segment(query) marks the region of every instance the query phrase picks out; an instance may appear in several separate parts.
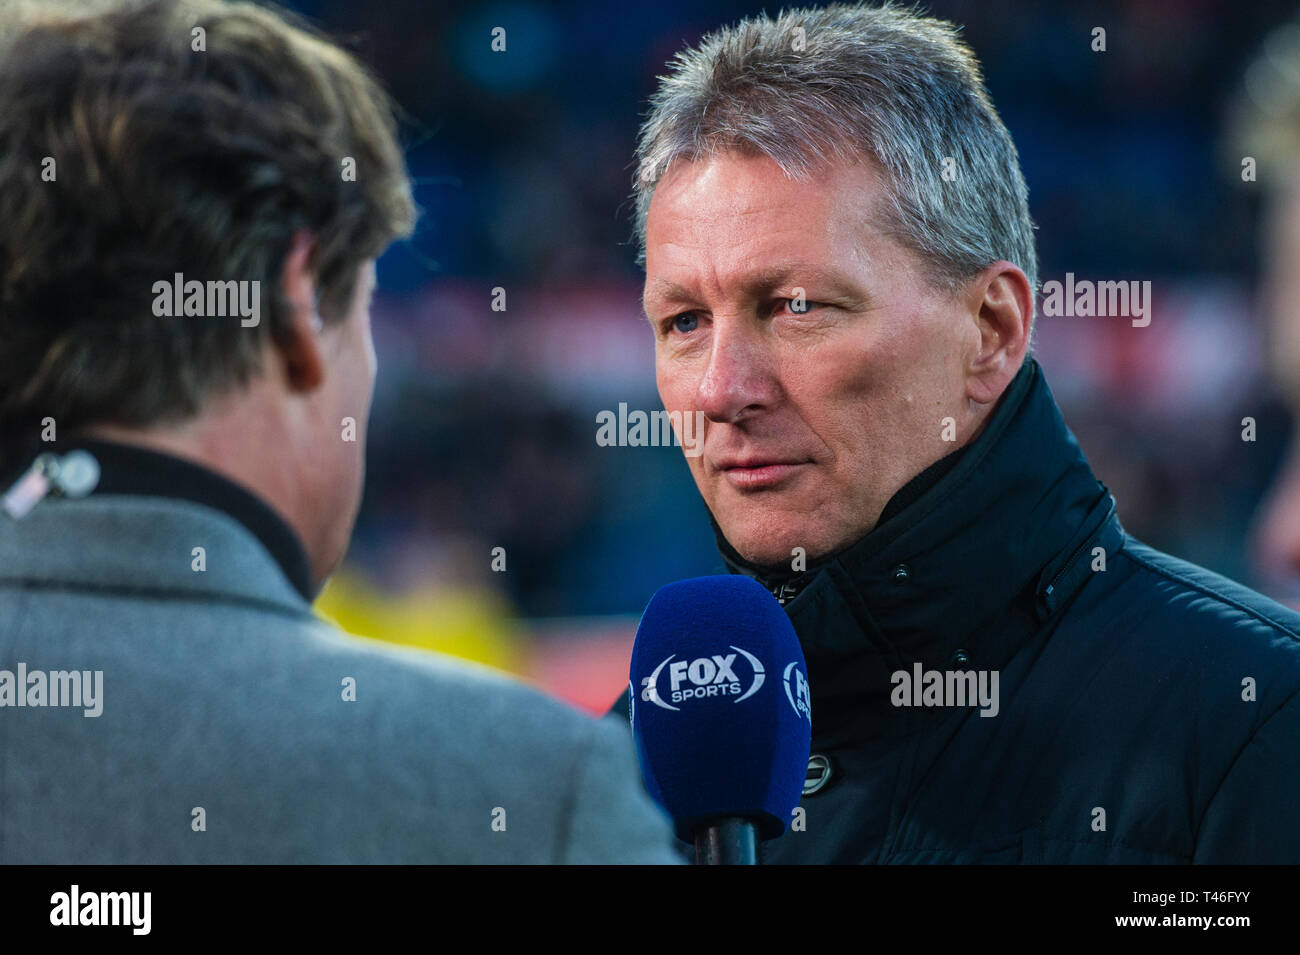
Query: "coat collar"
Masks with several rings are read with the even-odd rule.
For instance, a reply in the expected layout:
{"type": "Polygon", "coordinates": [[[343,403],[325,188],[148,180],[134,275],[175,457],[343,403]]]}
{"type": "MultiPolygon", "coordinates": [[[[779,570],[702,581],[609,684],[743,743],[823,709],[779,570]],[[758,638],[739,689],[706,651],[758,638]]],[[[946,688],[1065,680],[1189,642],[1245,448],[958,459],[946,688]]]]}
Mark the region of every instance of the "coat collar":
{"type": "MultiPolygon", "coordinates": [[[[251,490],[196,462],[135,445],[78,436],[58,443],[58,454],[87,451],[99,465],[99,476],[93,492],[96,499],[111,495],[156,497],[190,501],[219,511],[236,520],[255,536],[275,560],[282,572],[307,603],[313,602],[318,590],[312,579],[308,556],[297,534],[280,514],[251,490]]],[[[22,464],[8,473],[0,467],[0,492],[9,487],[40,453],[51,450],[49,445],[33,444],[16,460],[22,464]]],[[[65,502],[50,500],[42,508],[65,502]]]]}
{"type": "MultiPolygon", "coordinates": [[[[1094,546],[1112,555],[1123,539],[1110,493],[1095,477],[1064,421],[1035,359],[1027,358],[979,437],[936,474],[931,468],[899,493],[908,503],[886,508],[886,519],[854,545],[809,567],[796,596],[785,605],[807,655],[815,706],[814,729],[818,736],[854,725],[856,732],[905,732],[913,723],[890,705],[891,673],[921,663],[924,669],[1000,669],[1023,642],[1049,620],[1091,576],[1094,546]]],[[[732,572],[752,575],[776,590],[785,582],[742,560],[719,535],[719,546],[732,572]]]]}
{"type": "Polygon", "coordinates": [[[245,525],[217,508],[170,496],[106,493],[75,499],[55,498],[43,501],[19,521],[0,515],[0,584],[14,584],[30,589],[53,589],[129,595],[146,601],[193,600],[250,605],[305,620],[314,619],[310,605],[293,585],[269,551],[245,525]]]}

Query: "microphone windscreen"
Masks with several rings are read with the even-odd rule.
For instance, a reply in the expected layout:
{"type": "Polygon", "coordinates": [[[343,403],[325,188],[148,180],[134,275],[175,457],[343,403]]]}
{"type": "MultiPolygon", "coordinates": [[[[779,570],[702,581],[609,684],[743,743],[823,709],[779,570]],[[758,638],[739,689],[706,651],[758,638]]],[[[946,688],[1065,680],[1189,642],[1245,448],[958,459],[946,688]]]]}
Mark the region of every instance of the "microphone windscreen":
{"type": "Polygon", "coordinates": [[[638,757],[647,790],[673,819],[679,838],[690,842],[698,825],[724,816],[752,818],[763,840],[782,834],[800,798],[807,771],[811,734],[811,699],[804,657],[796,633],[780,603],[760,584],[746,576],[730,575],[689,579],[665,585],[651,599],[641,619],[633,648],[630,677],[631,719],[638,757]]]}

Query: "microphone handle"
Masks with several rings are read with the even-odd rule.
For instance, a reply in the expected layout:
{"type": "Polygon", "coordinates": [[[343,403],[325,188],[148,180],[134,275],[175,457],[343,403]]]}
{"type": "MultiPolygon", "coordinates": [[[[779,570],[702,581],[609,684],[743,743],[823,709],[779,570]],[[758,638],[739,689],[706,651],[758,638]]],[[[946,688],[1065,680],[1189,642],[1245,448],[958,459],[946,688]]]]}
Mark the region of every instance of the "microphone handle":
{"type": "Polygon", "coordinates": [[[714,821],[697,829],[695,833],[695,865],[756,865],[758,837],[755,823],[745,818],[729,817],[714,821]]]}

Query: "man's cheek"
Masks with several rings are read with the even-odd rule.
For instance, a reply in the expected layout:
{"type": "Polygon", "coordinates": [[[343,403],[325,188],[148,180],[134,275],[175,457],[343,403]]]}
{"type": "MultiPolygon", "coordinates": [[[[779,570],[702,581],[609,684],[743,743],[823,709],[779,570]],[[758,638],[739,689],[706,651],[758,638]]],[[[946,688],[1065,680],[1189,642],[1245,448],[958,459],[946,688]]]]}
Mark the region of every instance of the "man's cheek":
{"type": "Polygon", "coordinates": [[[659,375],[657,381],[657,390],[665,410],[669,412],[676,412],[682,415],[693,414],[695,410],[695,389],[685,380],[684,376],[666,375],[659,375]]]}
{"type": "Polygon", "coordinates": [[[661,401],[666,409],[673,407],[674,392],[673,387],[674,382],[663,359],[656,355],[656,385],[661,401]]]}

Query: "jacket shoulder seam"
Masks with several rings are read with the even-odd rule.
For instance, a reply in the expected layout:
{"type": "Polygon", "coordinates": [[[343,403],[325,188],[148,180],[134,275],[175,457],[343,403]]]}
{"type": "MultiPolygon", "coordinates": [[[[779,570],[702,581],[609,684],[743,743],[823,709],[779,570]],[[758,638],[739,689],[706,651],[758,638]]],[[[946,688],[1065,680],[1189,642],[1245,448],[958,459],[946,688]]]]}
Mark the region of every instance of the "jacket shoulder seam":
{"type": "MultiPolygon", "coordinates": [[[[1128,547],[1124,547],[1122,553],[1147,570],[1168,580],[1212,598],[1234,609],[1287,634],[1295,640],[1300,641],[1300,633],[1288,625],[1219,591],[1156,564],[1140,556],[1128,547]]],[[[1126,543],[1131,539],[1126,536],[1126,543]]]]}

